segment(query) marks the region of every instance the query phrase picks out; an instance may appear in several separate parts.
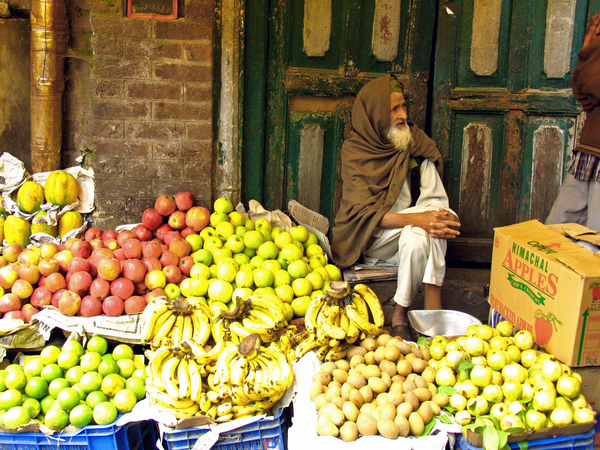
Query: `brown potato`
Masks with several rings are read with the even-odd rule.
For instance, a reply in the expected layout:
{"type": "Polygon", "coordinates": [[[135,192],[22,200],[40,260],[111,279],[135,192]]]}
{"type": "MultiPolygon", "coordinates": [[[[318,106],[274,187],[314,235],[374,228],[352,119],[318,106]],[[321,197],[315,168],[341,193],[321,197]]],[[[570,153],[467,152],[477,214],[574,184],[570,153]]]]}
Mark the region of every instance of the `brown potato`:
{"type": "Polygon", "coordinates": [[[428,383],[428,388],[432,393],[432,395],[435,395],[438,391],[437,386],[433,383],[428,383]]]}
{"type": "Polygon", "coordinates": [[[416,411],[418,408],[420,403],[418,398],[414,392],[415,391],[409,391],[404,394],[404,400],[405,402],[409,402],[412,406],[413,407],[413,411],[416,411]]]}
{"type": "Polygon", "coordinates": [[[312,377],[312,381],[320,381],[322,385],[327,386],[331,381],[331,375],[327,373],[320,371],[314,373],[312,377]]]}
{"type": "Polygon", "coordinates": [[[371,414],[361,412],[357,419],[357,425],[358,431],[361,435],[366,436],[370,436],[378,434],[377,423],[375,417],[371,414]]]}
{"type": "Polygon", "coordinates": [[[337,409],[331,413],[330,416],[330,421],[339,428],[345,421],[346,420],[345,415],[341,409],[337,409]]]}
{"type": "Polygon", "coordinates": [[[429,386],[428,382],[422,377],[423,376],[418,375],[416,377],[415,375],[414,381],[417,388],[428,388],[429,386]]]}
{"type": "Polygon", "coordinates": [[[367,353],[367,349],[361,346],[357,345],[353,345],[348,348],[346,357],[351,360],[354,356],[358,355],[363,356],[367,353]]]}
{"type": "Polygon", "coordinates": [[[412,367],[411,363],[407,360],[405,359],[403,360],[399,360],[397,364],[397,373],[402,376],[407,377],[411,372],[412,374],[412,367]]]}
{"type": "Polygon", "coordinates": [[[410,433],[410,425],[407,418],[403,415],[399,414],[397,414],[395,419],[394,420],[394,421],[398,427],[399,431],[399,435],[403,437],[407,437],[410,433]]]}
{"type": "Polygon", "coordinates": [[[375,353],[374,351],[369,351],[365,354],[364,358],[365,364],[368,365],[372,365],[376,364],[375,353]]]}
{"type": "Polygon", "coordinates": [[[410,360],[413,371],[413,372],[421,374],[420,373],[428,366],[427,362],[417,357],[415,357],[411,362],[410,360]]]}
{"type": "Polygon", "coordinates": [[[408,419],[411,431],[411,434],[415,436],[419,436],[423,434],[425,425],[421,416],[416,412],[412,412],[408,419]]]}
{"type": "Polygon", "coordinates": [[[314,401],[315,399],[318,395],[323,393],[323,386],[321,382],[319,381],[313,381],[309,387],[309,397],[311,401],[314,401]]]}
{"type": "Polygon", "coordinates": [[[343,405],[344,401],[341,397],[335,397],[331,398],[330,402],[334,404],[339,408],[341,409],[342,405],[343,405]]]}
{"type": "Polygon", "coordinates": [[[336,364],[334,362],[328,361],[330,362],[324,362],[321,367],[320,370],[322,372],[330,374],[330,376],[333,371],[333,370],[337,368],[336,364]]]}
{"type": "Polygon", "coordinates": [[[381,418],[377,423],[377,428],[380,435],[386,438],[391,439],[396,439],[399,434],[399,428],[397,424],[392,420],[385,418],[381,418]]]}
{"type": "Polygon", "coordinates": [[[357,408],[359,408],[363,405],[364,401],[364,399],[362,393],[357,389],[353,389],[350,393],[349,397],[349,401],[356,405],[357,408]]]}
{"type": "Polygon", "coordinates": [[[371,388],[366,385],[362,387],[359,390],[362,395],[363,399],[365,403],[370,403],[373,399],[373,392],[371,388]]]}
{"type": "Polygon", "coordinates": [[[362,374],[355,373],[350,375],[349,375],[346,381],[352,385],[355,388],[359,389],[366,385],[367,382],[365,378],[362,374]]]}
{"type": "Polygon", "coordinates": [[[376,365],[367,365],[361,372],[362,376],[368,381],[370,378],[374,377],[378,378],[381,376],[381,372],[380,368],[376,365]]]}
{"type": "Polygon", "coordinates": [[[393,362],[397,362],[401,355],[400,349],[396,346],[388,346],[390,347],[385,347],[384,354],[384,358],[389,361],[393,362]]]}
{"type": "Polygon", "coordinates": [[[449,397],[447,394],[438,392],[432,396],[432,400],[436,403],[441,407],[442,407],[446,406],[449,402],[449,397]]]}
{"type": "Polygon", "coordinates": [[[405,341],[399,341],[397,345],[401,353],[406,356],[408,354],[412,353],[412,351],[413,347],[407,342],[405,341]]]}
{"type": "Polygon", "coordinates": [[[325,394],[328,401],[330,401],[335,397],[340,397],[341,399],[341,388],[337,386],[332,386],[334,387],[329,387],[326,394],[325,394]]]}
{"type": "Polygon", "coordinates": [[[339,435],[339,431],[338,427],[328,420],[323,422],[317,422],[316,431],[319,436],[329,436],[336,437],[339,435]]]}
{"type": "Polygon", "coordinates": [[[357,419],[359,414],[359,409],[355,404],[350,401],[346,401],[342,406],[342,412],[344,413],[346,420],[354,422],[356,422],[357,419]]]}
{"type": "Polygon", "coordinates": [[[436,372],[434,368],[428,365],[427,365],[421,373],[421,375],[428,383],[432,383],[436,380],[435,379],[436,372]]]}
{"type": "Polygon", "coordinates": [[[413,347],[411,351],[418,359],[422,359],[422,353],[421,349],[415,346],[416,347],[413,347]]]}
{"type": "Polygon", "coordinates": [[[382,371],[380,379],[385,383],[387,390],[391,386],[392,382],[391,378],[389,374],[385,372],[383,372],[382,371]]]}
{"type": "Polygon", "coordinates": [[[345,401],[349,400],[350,392],[354,389],[356,389],[350,383],[346,382],[342,385],[341,390],[341,396],[344,401],[345,401]]]}
{"type": "Polygon", "coordinates": [[[359,410],[361,414],[362,413],[371,414],[376,410],[376,405],[372,403],[364,403],[359,410]]]}
{"type": "Polygon", "coordinates": [[[413,406],[410,402],[404,401],[397,407],[397,416],[400,415],[405,416],[403,417],[408,418],[410,414],[414,411],[413,406]]]}
{"type": "Polygon", "coordinates": [[[430,351],[429,349],[425,347],[422,347],[420,348],[422,356],[421,357],[423,360],[428,361],[431,359],[430,351]]]}
{"type": "Polygon", "coordinates": [[[421,403],[422,402],[432,399],[432,395],[431,391],[427,388],[417,388],[412,391],[415,394],[421,403]]]}
{"type": "Polygon", "coordinates": [[[387,419],[394,420],[396,415],[396,408],[395,406],[391,404],[386,404],[388,405],[385,405],[380,408],[381,412],[381,418],[383,419],[387,419]]]}
{"type": "Polygon", "coordinates": [[[379,364],[384,358],[385,360],[385,353],[386,347],[384,346],[378,346],[374,353],[374,356],[376,364],[379,364]]]}
{"type": "Polygon", "coordinates": [[[392,377],[392,383],[388,390],[391,394],[391,392],[396,392],[403,393],[403,381],[394,381],[392,377]]]}
{"type": "Polygon", "coordinates": [[[353,370],[358,364],[364,364],[364,355],[358,354],[356,354],[352,356],[350,360],[350,366],[353,370]]]}
{"type": "Polygon", "coordinates": [[[324,394],[319,394],[314,400],[315,408],[318,412],[324,406],[330,402],[326,399],[326,395],[323,393],[324,394]]]}
{"type": "Polygon", "coordinates": [[[370,351],[374,351],[377,347],[378,346],[376,340],[372,338],[366,338],[360,342],[360,346],[364,348],[369,352],[370,351]]]}
{"type": "Polygon", "coordinates": [[[412,391],[417,388],[417,387],[414,381],[409,379],[407,379],[403,384],[403,392],[405,393],[411,391],[412,391]]]}
{"type": "Polygon", "coordinates": [[[387,397],[387,402],[397,407],[399,405],[404,401],[404,396],[402,392],[398,391],[389,391],[387,397]]]}
{"type": "Polygon", "coordinates": [[[371,377],[368,381],[368,387],[370,387],[373,392],[377,394],[388,391],[387,390],[387,386],[384,381],[380,378],[375,377],[371,377]]]}
{"type": "Polygon", "coordinates": [[[385,359],[380,362],[379,367],[380,371],[383,372],[387,373],[390,377],[394,377],[397,373],[397,367],[396,363],[393,362],[386,359],[385,359]]]}
{"type": "Polygon", "coordinates": [[[441,412],[441,407],[435,402],[431,400],[427,401],[424,403],[428,403],[431,409],[434,416],[436,416],[440,414],[441,412]]]}
{"type": "Polygon", "coordinates": [[[342,384],[346,382],[348,377],[348,372],[342,369],[337,368],[333,370],[331,375],[332,375],[333,380],[338,382],[342,384]]]}
{"type": "Polygon", "coordinates": [[[345,442],[350,442],[354,441],[358,438],[359,434],[357,426],[354,421],[347,421],[339,428],[339,435],[341,439],[345,442]]]}
{"type": "Polygon", "coordinates": [[[336,360],[335,363],[338,369],[345,370],[343,371],[347,372],[351,369],[349,361],[346,359],[338,359],[340,360],[336,360]]]}
{"type": "Polygon", "coordinates": [[[376,340],[378,346],[386,346],[387,342],[393,337],[391,335],[387,333],[382,333],[384,334],[379,335],[376,340]]]}
{"type": "Polygon", "coordinates": [[[413,353],[412,352],[405,355],[404,358],[407,361],[411,361],[417,358],[417,356],[413,353]]]}
{"type": "Polygon", "coordinates": [[[433,416],[433,412],[430,405],[426,402],[423,402],[419,407],[417,411],[417,412],[421,417],[423,420],[424,424],[426,424],[430,422],[433,416]]]}

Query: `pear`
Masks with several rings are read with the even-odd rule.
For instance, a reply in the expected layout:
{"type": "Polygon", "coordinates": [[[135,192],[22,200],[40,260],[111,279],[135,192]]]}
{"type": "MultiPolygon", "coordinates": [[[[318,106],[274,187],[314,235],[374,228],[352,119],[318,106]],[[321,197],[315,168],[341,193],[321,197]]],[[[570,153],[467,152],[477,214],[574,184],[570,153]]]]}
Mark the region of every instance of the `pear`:
{"type": "Polygon", "coordinates": [[[563,375],[556,381],[556,389],[559,394],[572,399],[578,396],[581,390],[581,383],[577,378],[570,375],[563,375]]]}
{"type": "Polygon", "coordinates": [[[483,364],[477,364],[471,369],[470,378],[474,385],[480,387],[484,387],[488,385],[492,382],[493,372],[491,368],[483,364]]]}
{"type": "Polygon", "coordinates": [[[513,414],[509,413],[501,419],[500,423],[500,427],[503,432],[509,429],[515,428],[519,428],[524,429],[526,428],[524,424],[521,419],[517,416],[513,414]]]}
{"type": "Polygon", "coordinates": [[[467,403],[467,410],[471,413],[475,415],[483,415],[488,413],[489,409],[489,404],[487,400],[482,396],[478,395],[469,399],[467,403]]]}
{"type": "Polygon", "coordinates": [[[591,409],[587,407],[581,408],[576,408],[573,414],[573,423],[582,423],[591,422],[595,420],[596,412],[591,409]]]}
{"type": "Polygon", "coordinates": [[[504,395],[507,400],[514,401],[520,399],[523,393],[523,388],[521,383],[517,381],[506,381],[502,386],[502,390],[504,395]]]}
{"type": "Polygon", "coordinates": [[[550,412],[555,408],[556,398],[556,394],[549,390],[542,389],[535,392],[532,401],[533,408],[539,411],[546,412],[550,412]]]}
{"type": "Polygon", "coordinates": [[[466,409],[467,405],[467,399],[463,396],[461,394],[457,393],[452,395],[449,400],[450,406],[456,411],[461,411],[466,409]]]}
{"type": "Polygon", "coordinates": [[[493,403],[498,403],[502,401],[504,396],[501,386],[493,384],[489,384],[483,388],[482,395],[488,402],[493,403]]]}
{"type": "Polygon", "coordinates": [[[560,362],[555,358],[548,358],[542,362],[542,366],[541,369],[543,377],[549,381],[556,382],[562,374],[562,367],[560,362]]]}
{"type": "Polygon", "coordinates": [[[564,405],[560,405],[555,407],[552,411],[549,416],[549,420],[551,421],[553,425],[558,426],[564,426],[569,425],[573,423],[574,417],[574,413],[568,406],[564,405]]]}
{"type": "Polygon", "coordinates": [[[501,419],[509,413],[508,406],[503,403],[496,403],[491,406],[490,411],[490,415],[496,419],[500,424],[501,419]]]}
{"type": "Polygon", "coordinates": [[[547,427],[547,416],[542,412],[538,411],[534,409],[531,409],[526,412],[525,417],[526,422],[528,427],[535,429],[536,431],[543,429],[547,427]]]}

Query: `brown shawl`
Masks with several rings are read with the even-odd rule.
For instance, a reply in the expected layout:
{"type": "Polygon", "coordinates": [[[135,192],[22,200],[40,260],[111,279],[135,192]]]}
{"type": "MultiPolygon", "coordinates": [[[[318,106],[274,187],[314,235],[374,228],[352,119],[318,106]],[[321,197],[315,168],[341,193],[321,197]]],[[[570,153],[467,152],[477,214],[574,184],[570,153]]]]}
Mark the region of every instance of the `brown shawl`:
{"type": "Polygon", "coordinates": [[[600,158],[600,116],[600,40],[600,11],[590,21],[584,37],[584,43],[578,54],[578,60],[570,81],[575,98],[579,101],[587,115],[580,137],[579,146],[575,149],[587,153],[593,154],[600,158]]]}
{"type": "Polygon", "coordinates": [[[336,215],[332,234],[332,252],[335,263],[342,268],[349,267],[359,259],[381,219],[390,209],[396,201],[407,175],[410,156],[421,156],[441,165],[442,157],[434,142],[414,124],[410,123],[414,141],[407,151],[397,151],[386,138],[390,125],[391,106],[390,99],[390,74],[369,82],[359,92],[353,105],[352,116],[352,130],[350,136],[343,144],[341,155],[342,197],[340,207],[336,215]]]}

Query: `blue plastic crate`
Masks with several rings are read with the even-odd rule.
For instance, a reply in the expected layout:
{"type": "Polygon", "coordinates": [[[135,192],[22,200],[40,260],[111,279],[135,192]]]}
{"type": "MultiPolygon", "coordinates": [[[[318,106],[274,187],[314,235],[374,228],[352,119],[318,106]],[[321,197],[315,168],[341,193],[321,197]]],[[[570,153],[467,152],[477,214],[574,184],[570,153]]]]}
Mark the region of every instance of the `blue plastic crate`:
{"type": "MultiPolygon", "coordinates": [[[[566,436],[559,436],[551,438],[526,441],[528,446],[528,450],[593,450],[595,430],[591,430],[582,434],[566,436]]],[[[456,442],[455,449],[472,450],[481,450],[481,448],[473,446],[464,435],[460,434],[457,438],[456,442]]],[[[520,449],[519,443],[510,443],[509,447],[516,450],[520,449]]]]}
{"type": "Polygon", "coordinates": [[[113,424],[105,426],[99,425],[92,425],[82,428],[78,433],[57,433],[51,436],[47,436],[42,433],[0,433],[0,450],[7,450],[126,450],[151,450],[156,448],[156,441],[155,422],[150,421],[131,423],[120,427],[113,424]]]}
{"type": "MultiPolygon", "coordinates": [[[[286,446],[289,408],[282,408],[276,416],[262,419],[244,426],[219,435],[218,439],[212,448],[219,450],[285,450],[286,446]]],[[[198,439],[208,432],[208,428],[190,428],[174,430],[163,429],[163,438],[169,450],[188,450],[193,447],[198,439]]]]}

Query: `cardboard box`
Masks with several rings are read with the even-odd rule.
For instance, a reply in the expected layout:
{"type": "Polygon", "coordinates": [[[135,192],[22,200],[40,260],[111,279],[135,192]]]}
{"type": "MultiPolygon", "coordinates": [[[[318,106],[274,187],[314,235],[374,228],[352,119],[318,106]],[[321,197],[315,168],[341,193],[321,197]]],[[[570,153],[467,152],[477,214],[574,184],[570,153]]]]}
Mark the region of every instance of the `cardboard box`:
{"type": "Polygon", "coordinates": [[[533,220],[495,229],[489,298],[490,305],[519,329],[528,330],[533,334],[538,344],[571,367],[600,365],[600,255],[593,253],[568,239],[559,227],[548,228],[538,221],[533,220]]]}

